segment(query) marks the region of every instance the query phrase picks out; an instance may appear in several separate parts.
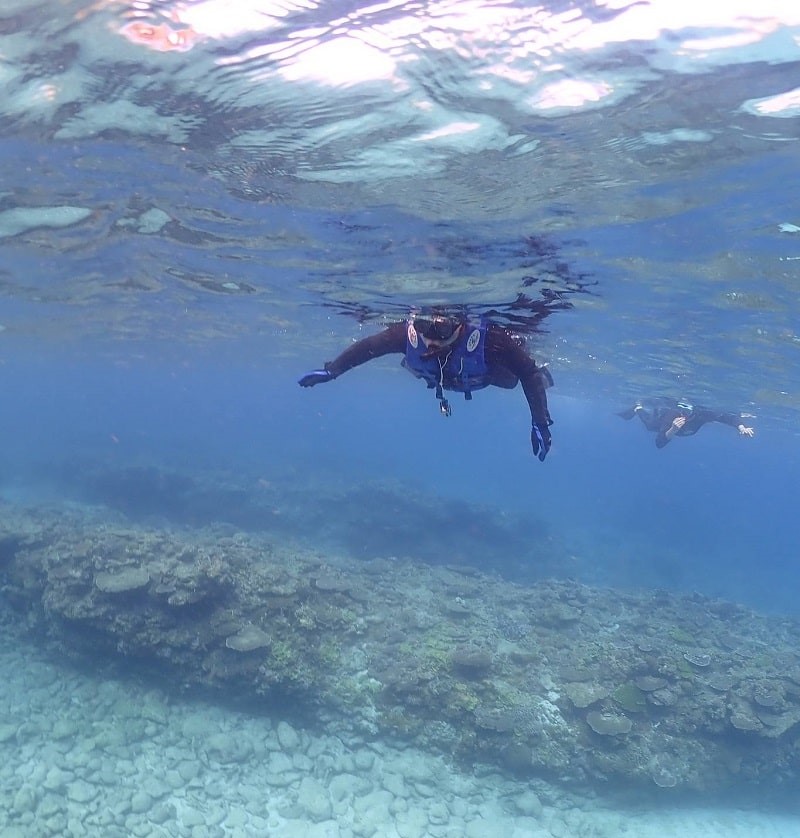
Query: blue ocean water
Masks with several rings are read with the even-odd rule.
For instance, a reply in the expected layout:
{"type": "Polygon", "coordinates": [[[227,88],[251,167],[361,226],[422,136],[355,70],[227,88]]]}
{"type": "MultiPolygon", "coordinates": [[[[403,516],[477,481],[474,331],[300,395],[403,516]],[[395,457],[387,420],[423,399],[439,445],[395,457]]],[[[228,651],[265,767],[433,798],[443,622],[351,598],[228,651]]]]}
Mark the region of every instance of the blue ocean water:
{"type": "Polygon", "coordinates": [[[800,216],[795,199],[800,109],[800,12],[785,0],[708,5],[667,2],[452,2],[408,3],[118,2],[0,2],[0,390],[0,494],[15,502],[103,502],[137,520],[205,524],[217,520],[270,531],[359,558],[407,556],[429,562],[474,564],[513,580],[568,578],[615,588],[696,592],[795,619],[800,613],[796,488],[800,483],[800,370],[797,285],[800,274],[800,216]],[[527,333],[527,350],[552,371],[553,450],[542,464],[530,453],[528,408],[521,391],[488,388],[468,403],[454,395],[452,417],[441,418],[434,397],[389,355],[306,392],[296,380],[360,339],[424,306],[445,305],[523,316],[522,299],[542,315],[527,333]],[[659,450],[641,424],[614,415],[639,398],[681,397],[721,410],[755,414],[753,439],[717,423],[659,450]]]}
{"type": "MultiPolygon", "coordinates": [[[[2,370],[4,392],[14,394],[1,426],[9,445],[3,457],[5,493],[81,496],[83,469],[118,470],[146,465],[205,479],[223,472],[243,490],[258,495],[260,480],[291,491],[296,486],[324,491],[334,486],[354,491],[364,485],[388,483],[400,497],[420,494],[434,510],[453,505],[440,531],[423,535],[440,543],[442,562],[449,558],[449,543],[470,525],[468,504],[520,520],[519,538],[530,542],[530,576],[552,575],[629,588],[665,588],[734,600],[771,613],[796,615],[798,571],[794,555],[797,531],[792,488],[800,475],[795,436],[784,427],[759,428],[754,439],[742,439],[728,426],[706,426],[697,436],[677,440],[661,451],[639,423],[625,423],[613,413],[621,404],[572,398],[551,389],[554,447],[542,465],[530,453],[526,404],[520,391],[482,391],[468,404],[454,397],[452,417],[440,418],[433,394],[399,367],[397,358],[381,359],[326,388],[303,392],[295,383],[298,371],[314,366],[311,356],[294,360],[210,356],[199,348],[172,361],[45,357],[7,360],[2,370]],[[537,569],[536,546],[549,545],[537,569]]],[[[407,522],[401,517],[388,527],[382,543],[371,546],[378,555],[408,554],[407,522]]],[[[225,520],[232,510],[220,505],[217,518],[225,520]]],[[[329,515],[348,515],[348,509],[334,507],[329,515]]]]}

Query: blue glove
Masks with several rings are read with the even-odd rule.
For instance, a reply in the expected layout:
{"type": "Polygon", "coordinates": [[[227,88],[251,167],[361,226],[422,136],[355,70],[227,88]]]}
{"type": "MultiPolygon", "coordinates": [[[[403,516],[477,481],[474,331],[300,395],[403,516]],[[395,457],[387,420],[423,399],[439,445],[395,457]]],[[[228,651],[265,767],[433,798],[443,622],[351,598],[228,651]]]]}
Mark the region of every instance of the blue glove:
{"type": "Polygon", "coordinates": [[[540,461],[544,461],[551,446],[551,435],[548,426],[544,424],[533,423],[531,431],[531,443],[534,455],[536,455],[540,461]]]}
{"type": "Polygon", "coordinates": [[[336,377],[329,370],[322,368],[324,369],[314,370],[304,375],[298,382],[300,386],[305,388],[315,386],[316,384],[330,382],[336,377]]]}

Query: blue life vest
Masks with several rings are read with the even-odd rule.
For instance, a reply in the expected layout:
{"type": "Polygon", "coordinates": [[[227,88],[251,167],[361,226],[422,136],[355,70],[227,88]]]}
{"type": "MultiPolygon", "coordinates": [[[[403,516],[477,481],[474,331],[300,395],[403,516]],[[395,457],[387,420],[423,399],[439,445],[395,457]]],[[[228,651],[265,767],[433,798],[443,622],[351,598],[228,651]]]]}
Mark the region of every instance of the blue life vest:
{"type": "Polygon", "coordinates": [[[465,393],[465,399],[470,399],[472,390],[482,389],[491,383],[485,357],[485,342],[487,327],[486,319],[482,318],[478,324],[466,322],[461,334],[453,344],[439,354],[423,357],[428,351],[421,337],[416,331],[412,321],[407,322],[406,354],[402,365],[417,377],[425,380],[429,388],[442,389],[465,393]]]}

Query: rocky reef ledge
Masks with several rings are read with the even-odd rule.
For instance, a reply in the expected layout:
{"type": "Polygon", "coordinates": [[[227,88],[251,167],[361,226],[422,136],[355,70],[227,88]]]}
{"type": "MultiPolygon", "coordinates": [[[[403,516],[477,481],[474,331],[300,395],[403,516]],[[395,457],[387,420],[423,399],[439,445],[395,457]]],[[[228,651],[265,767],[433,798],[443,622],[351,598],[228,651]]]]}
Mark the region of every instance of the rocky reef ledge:
{"type": "Polygon", "coordinates": [[[401,739],[467,763],[488,763],[519,777],[536,776],[571,784],[607,780],[610,787],[635,783],[666,789],[716,789],[745,785],[789,786],[800,772],[800,625],[794,620],[765,617],[731,603],[658,591],[627,593],[556,580],[523,588],[465,567],[432,567],[406,558],[357,561],[314,554],[285,542],[224,529],[194,530],[146,529],[85,508],[25,508],[3,505],[0,529],[0,582],[5,603],[23,614],[28,626],[66,653],[99,662],[107,655],[135,663],[163,682],[261,701],[288,701],[322,723],[364,735],[401,739]]]}

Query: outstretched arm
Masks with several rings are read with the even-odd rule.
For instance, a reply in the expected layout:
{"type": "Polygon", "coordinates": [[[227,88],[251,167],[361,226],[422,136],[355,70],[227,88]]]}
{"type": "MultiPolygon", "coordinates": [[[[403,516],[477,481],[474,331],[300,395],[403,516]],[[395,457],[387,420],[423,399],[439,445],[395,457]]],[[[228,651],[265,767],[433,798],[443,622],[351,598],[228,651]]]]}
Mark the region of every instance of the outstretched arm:
{"type": "Polygon", "coordinates": [[[499,326],[492,327],[487,336],[487,360],[504,366],[520,379],[531,414],[531,443],[535,454],[543,462],[551,446],[551,436],[549,428],[553,423],[548,410],[546,388],[552,381],[527,353],[523,345],[506,330],[499,326]]]}
{"type": "Polygon", "coordinates": [[[332,361],[325,363],[322,369],[313,371],[302,377],[299,381],[300,386],[309,387],[332,380],[356,366],[386,354],[405,352],[406,344],[406,325],[403,321],[387,327],[384,331],[360,340],[349,347],[332,361]]]}
{"type": "Polygon", "coordinates": [[[755,418],[750,414],[707,411],[708,417],[703,421],[716,421],[728,425],[737,429],[740,435],[751,437],[754,436],[755,430],[751,427],[746,425],[744,421],[746,419],[755,418]]]}

